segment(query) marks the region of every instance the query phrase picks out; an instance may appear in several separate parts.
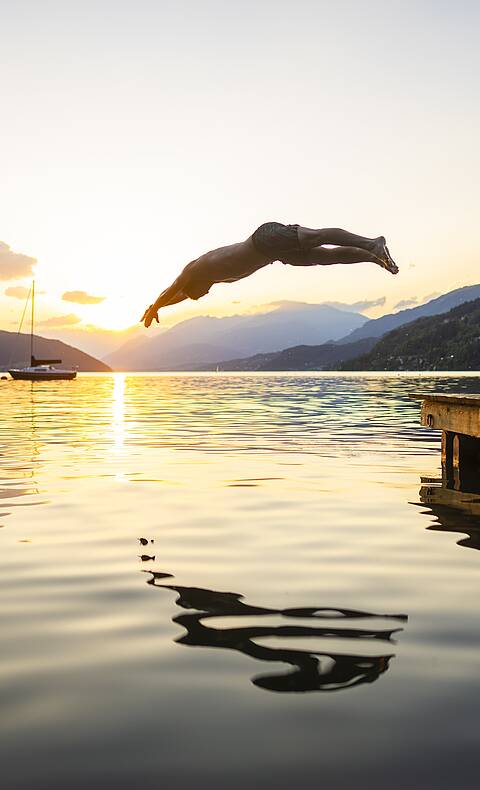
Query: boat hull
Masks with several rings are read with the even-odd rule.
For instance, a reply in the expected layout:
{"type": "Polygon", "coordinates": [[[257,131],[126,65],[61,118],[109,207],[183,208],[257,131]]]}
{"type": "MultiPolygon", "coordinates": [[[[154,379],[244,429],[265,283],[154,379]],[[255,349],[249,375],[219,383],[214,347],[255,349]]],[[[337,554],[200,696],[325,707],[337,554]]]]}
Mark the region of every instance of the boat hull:
{"type": "Polygon", "coordinates": [[[53,370],[46,372],[37,371],[39,372],[18,370],[13,369],[8,371],[13,379],[35,381],[58,380],[71,380],[76,378],[77,372],[75,371],[67,371],[53,370]]]}

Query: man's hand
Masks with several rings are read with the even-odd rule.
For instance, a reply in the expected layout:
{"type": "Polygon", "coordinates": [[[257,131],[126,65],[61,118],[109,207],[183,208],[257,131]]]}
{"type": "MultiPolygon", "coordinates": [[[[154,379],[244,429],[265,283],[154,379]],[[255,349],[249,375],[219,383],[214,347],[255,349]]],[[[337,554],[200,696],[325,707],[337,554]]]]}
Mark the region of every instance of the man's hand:
{"type": "Polygon", "coordinates": [[[140,319],[144,324],[147,329],[155,319],[157,323],[159,323],[158,314],[158,308],[155,308],[154,305],[150,305],[145,311],[141,319],[140,319]]]}

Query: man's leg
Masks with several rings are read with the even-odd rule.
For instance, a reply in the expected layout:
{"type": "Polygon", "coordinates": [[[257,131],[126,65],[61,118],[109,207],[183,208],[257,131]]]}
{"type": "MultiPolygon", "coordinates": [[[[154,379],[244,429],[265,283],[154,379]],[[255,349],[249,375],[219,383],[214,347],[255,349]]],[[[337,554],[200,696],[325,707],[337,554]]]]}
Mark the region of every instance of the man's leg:
{"type": "Polygon", "coordinates": [[[330,249],[322,246],[306,250],[300,255],[292,254],[284,257],[283,262],[291,265],[298,266],[332,265],[337,264],[351,264],[363,262],[371,262],[383,267],[383,263],[372,253],[360,248],[347,246],[338,247],[330,249]]]}
{"type": "Polygon", "coordinates": [[[309,249],[325,245],[329,245],[353,247],[363,249],[374,253],[380,239],[384,244],[384,237],[370,238],[354,234],[339,228],[312,229],[298,226],[298,237],[300,246],[304,249],[309,249]]]}
{"type": "Polygon", "coordinates": [[[381,236],[374,238],[370,238],[354,234],[339,228],[311,229],[298,226],[298,236],[299,244],[302,249],[307,250],[325,245],[332,245],[362,249],[376,256],[381,265],[389,271],[394,274],[398,273],[398,268],[391,257],[387,247],[385,237],[381,236]]]}

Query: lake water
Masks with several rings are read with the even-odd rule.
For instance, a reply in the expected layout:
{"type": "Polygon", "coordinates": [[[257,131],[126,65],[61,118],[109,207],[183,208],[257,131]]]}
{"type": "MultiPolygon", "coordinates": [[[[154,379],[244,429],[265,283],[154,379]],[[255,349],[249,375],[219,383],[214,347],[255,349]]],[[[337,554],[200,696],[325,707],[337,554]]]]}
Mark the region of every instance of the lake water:
{"type": "Polygon", "coordinates": [[[9,789],[133,788],[147,782],[174,788],[315,787],[473,790],[478,787],[478,725],[480,710],[480,521],[463,511],[421,504],[421,478],[439,477],[439,434],[419,427],[419,407],[407,394],[422,391],[480,391],[476,377],[385,374],[225,374],[80,375],[75,382],[0,382],[0,739],[2,787],[9,789]]]}

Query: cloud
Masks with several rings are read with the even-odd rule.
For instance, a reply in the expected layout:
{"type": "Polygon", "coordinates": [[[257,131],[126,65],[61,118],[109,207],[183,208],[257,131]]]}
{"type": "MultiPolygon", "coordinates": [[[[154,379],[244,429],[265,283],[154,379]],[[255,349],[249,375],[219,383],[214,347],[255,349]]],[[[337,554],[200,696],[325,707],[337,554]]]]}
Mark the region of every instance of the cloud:
{"type": "Polygon", "coordinates": [[[407,308],[415,305],[420,306],[441,295],[440,292],[434,292],[421,298],[413,297],[402,300],[395,305],[393,309],[396,310],[407,308]]]}
{"type": "Polygon", "coordinates": [[[0,241],[0,280],[11,280],[24,278],[33,274],[33,267],[36,263],[36,259],[32,257],[19,253],[13,252],[9,246],[4,242],[0,241]]]}
{"type": "Polygon", "coordinates": [[[361,300],[353,303],[347,306],[351,309],[356,311],[361,312],[371,309],[375,307],[380,307],[384,305],[387,297],[383,296],[373,300],[361,300]]]}
{"type": "Polygon", "coordinates": [[[380,307],[384,305],[387,297],[383,296],[376,299],[370,300],[360,300],[353,303],[331,302],[325,302],[324,304],[341,310],[358,312],[362,313],[376,307],[380,307]]]}
{"type": "Polygon", "coordinates": [[[101,296],[95,296],[87,294],[85,291],[78,290],[76,291],[67,291],[61,296],[64,301],[72,302],[85,305],[88,304],[97,304],[102,302],[107,297],[101,296]]]}
{"type": "Polygon", "coordinates": [[[57,327],[70,326],[79,323],[82,319],[72,313],[67,315],[59,316],[54,316],[44,320],[35,322],[37,326],[50,327],[57,327]]]}
{"type": "Polygon", "coordinates": [[[410,307],[419,303],[419,299],[416,297],[412,297],[400,301],[395,305],[393,309],[402,309],[410,307]]]}
{"type": "MultiPolygon", "coordinates": [[[[22,286],[12,286],[5,289],[5,295],[11,297],[22,300],[24,300],[29,296],[30,290],[29,288],[22,286]]],[[[36,295],[40,295],[47,293],[45,291],[36,289],[35,291],[36,295]]]]}
{"type": "Polygon", "coordinates": [[[346,303],[335,301],[330,301],[311,303],[302,301],[286,300],[279,300],[272,302],[251,307],[245,314],[256,314],[268,312],[277,309],[295,309],[299,307],[310,307],[315,308],[321,306],[333,307],[343,311],[361,313],[377,307],[382,307],[386,302],[386,297],[382,296],[371,300],[360,300],[353,303],[346,303]]]}
{"type": "Polygon", "coordinates": [[[30,289],[22,286],[14,286],[8,287],[5,291],[5,295],[11,297],[18,299],[26,299],[30,293],[30,289]]]}

